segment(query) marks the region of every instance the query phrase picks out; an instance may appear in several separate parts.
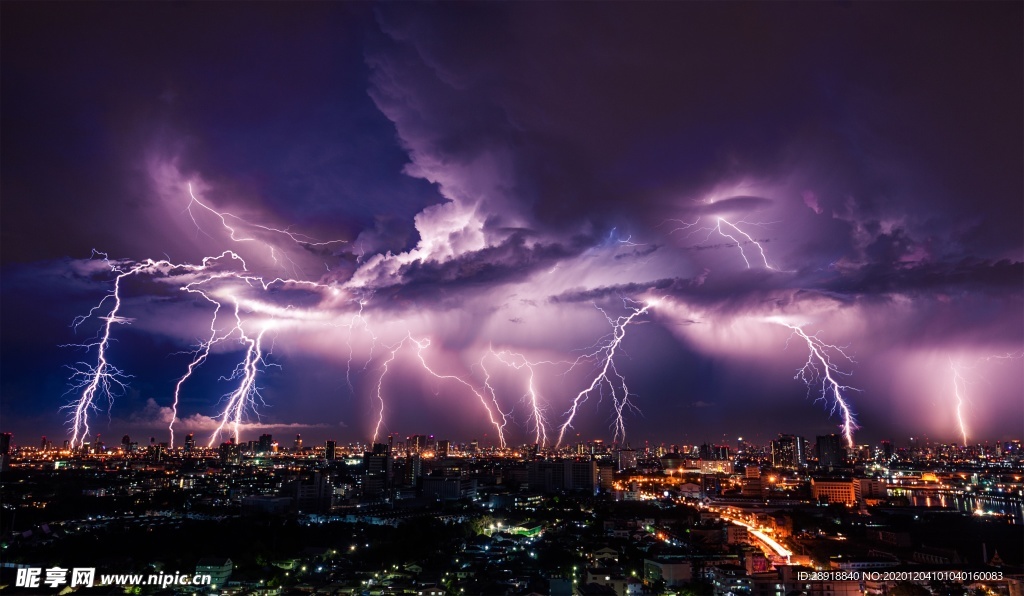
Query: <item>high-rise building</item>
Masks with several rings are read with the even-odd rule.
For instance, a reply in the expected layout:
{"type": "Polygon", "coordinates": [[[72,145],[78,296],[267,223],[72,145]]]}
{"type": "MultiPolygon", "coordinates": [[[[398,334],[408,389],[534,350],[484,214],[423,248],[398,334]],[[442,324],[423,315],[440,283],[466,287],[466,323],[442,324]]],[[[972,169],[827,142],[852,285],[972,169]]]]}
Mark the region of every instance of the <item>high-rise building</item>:
{"type": "Polygon", "coordinates": [[[12,433],[0,433],[0,470],[6,470],[9,465],[11,454],[11,447],[12,433]]]}
{"type": "Polygon", "coordinates": [[[273,440],[271,434],[262,434],[260,437],[255,449],[256,453],[263,454],[270,453],[272,449],[273,440]]]}
{"type": "Polygon", "coordinates": [[[337,451],[337,445],[336,441],[332,440],[327,440],[325,448],[325,457],[327,461],[333,461],[336,459],[337,451]]]}
{"type": "Polygon", "coordinates": [[[816,447],[818,463],[819,468],[833,468],[842,467],[845,463],[845,452],[843,443],[843,439],[838,433],[816,437],[816,447]]]}
{"type": "Polygon", "coordinates": [[[391,457],[389,446],[385,444],[374,444],[372,452],[364,453],[364,464],[365,468],[363,482],[363,493],[365,497],[389,499],[393,486],[393,461],[391,457]]]}
{"type": "Polygon", "coordinates": [[[891,442],[887,440],[883,440],[880,444],[882,458],[884,462],[888,462],[892,459],[894,452],[893,447],[891,442]]]}
{"type": "Polygon", "coordinates": [[[406,445],[409,452],[418,454],[423,452],[426,449],[427,439],[426,435],[413,435],[408,437],[407,436],[406,445]]]}
{"type": "Polygon", "coordinates": [[[620,471],[637,468],[637,452],[627,446],[625,449],[618,451],[618,470],[620,471]]]}
{"type": "Polygon", "coordinates": [[[297,453],[301,451],[303,446],[301,434],[297,434],[295,439],[293,451],[297,453]]]}
{"type": "Polygon", "coordinates": [[[186,453],[192,453],[195,449],[195,439],[193,433],[189,433],[186,437],[185,442],[184,449],[186,453]]]}
{"type": "Polygon", "coordinates": [[[795,469],[805,467],[806,465],[806,440],[802,437],[792,435],[780,434],[778,439],[772,442],[772,462],[774,467],[795,469]]]}

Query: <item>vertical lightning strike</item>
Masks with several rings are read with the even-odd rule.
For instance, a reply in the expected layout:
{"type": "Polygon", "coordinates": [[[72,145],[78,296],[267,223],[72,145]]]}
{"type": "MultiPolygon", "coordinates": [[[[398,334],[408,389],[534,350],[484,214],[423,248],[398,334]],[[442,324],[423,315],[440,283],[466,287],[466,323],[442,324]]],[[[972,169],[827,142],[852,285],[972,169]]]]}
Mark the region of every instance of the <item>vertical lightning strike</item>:
{"type": "Polygon", "coordinates": [[[345,377],[350,391],[354,394],[355,390],[351,378],[352,363],[354,358],[353,335],[357,323],[361,325],[364,331],[370,335],[372,341],[365,365],[364,370],[369,363],[373,358],[373,353],[377,344],[378,338],[374,332],[370,329],[369,324],[364,314],[364,307],[368,304],[366,300],[359,298],[358,303],[359,309],[352,316],[348,323],[341,326],[348,328],[348,335],[347,340],[348,352],[345,377]]]}
{"type": "Polygon", "coordinates": [[[738,220],[734,223],[720,216],[715,218],[715,224],[693,229],[701,219],[697,218],[693,223],[675,219],[669,220],[677,223],[678,227],[670,230],[669,234],[683,230],[690,230],[687,236],[706,230],[705,242],[709,239],[712,233],[717,233],[721,236],[732,241],[738,249],[747,268],[751,269],[751,262],[743,248],[744,244],[752,244],[757,248],[761,261],[766,269],[777,270],[768,261],[763,245],[738,226],[738,224],[761,226],[766,224],[738,220]],[[723,229],[723,224],[733,231],[728,232],[723,229]],[[734,234],[741,236],[745,240],[739,240],[734,234]]]}
{"type": "Polygon", "coordinates": [[[596,389],[606,387],[610,390],[616,415],[613,423],[614,433],[614,441],[625,440],[625,432],[623,410],[627,407],[634,408],[629,399],[629,391],[624,377],[616,369],[614,359],[616,353],[625,335],[627,326],[637,317],[647,313],[655,303],[649,300],[640,308],[635,301],[624,299],[623,301],[630,314],[612,318],[602,309],[598,308],[612,326],[612,332],[603,340],[594,345],[592,351],[579,357],[573,366],[585,360],[595,360],[599,363],[599,371],[588,386],[579,392],[573,401],[571,406],[565,413],[566,419],[559,429],[558,438],[555,444],[556,448],[562,444],[566,430],[571,427],[578,408],[596,389]]]}
{"type": "Polygon", "coordinates": [[[379,435],[380,428],[383,424],[384,416],[385,404],[382,387],[384,379],[388,372],[390,364],[394,361],[398,352],[404,345],[406,340],[411,338],[411,336],[406,336],[397,345],[390,347],[390,354],[381,367],[382,372],[379,378],[376,390],[376,398],[380,405],[378,415],[378,419],[375,426],[371,442],[371,445],[375,444],[379,435]]]}
{"type": "Polygon", "coordinates": [[[961,360],[954,360],[950,356],[949,361],[950,368],[953,374],[953,394],[956,401],[954,412],[957,421],[958,427],[964,446],[968,446],[968,435],[963,410],[968,398],[968,379],[975,370],[975,365],[985,362],[1008,360],[1015,360],[1024,358],[1024,351],[1016,351],[979,357],[974,361],[974,365],[967,365],[961,360]]]}
{"type": "Polygon", "coordinates": [[[526,424],[533,426],[534,442],[544,448],[548,443],[548,432],[544,409],[535,386],[535,371],[533,367],[536,363],[528,361],[524,355],[507,351],[495,352],[491,349],[491,354],[502,363],[517,370],[527,369],[528,373],[527,386],[523,398],[527,401],[530,408],[530,414],[526,424]]]}
{"type": "Polygon", "coordinates": [[[965,447],[968,445],[968,437],[966,427],[963,416],[962,409],[966,395],[966,383],[960,372],[960,366],[950,358],[949,362],[953,375],[953,390],[956,401],[956,405],[955,412],[961,436],[965,447]]]}
{"type": "Polygon", "coordinates": [[[141,266],[137,265],[126,271],[121,271],[118,266],[110,262],[104,253],[103,258],[113,271],[119,272],[115,279],[113,290],[107,295],[85,316],[76,318],[74,324],[75,328],[94,314],[108,298],[113,299],[114,305],[106,316],[101,318],[103,325],[98,340],[90,344],[79,344],[75,346],[88,350],[96,347],[97,357],[95,366],[81,361],[72,367],[72,386],[70,390],[83,389],[79,398],[63,408],[72,410],[71,420],[72,436],[70,444],[72,448],[79,446],[89,434],[88,411],[96,409],[95,402],[97,395],[106,395],[109,401],[113,401],[113,385],[125,389],[127,375],[108,361],[107,356],[113,324],[130,324],[130,319],[120,317],[118,313],[122,305],[120,293],[121,280],[139,271],[141,266]]]}
{"type": "MultiPolygon", "coordinates": [[[[169,427],[170,445],[174,445],[174,425],[177,420],[182,388],[195,371],[208,359],[211,347],[237,334],[241,343],[246,346],[244,358],[227,380],[242,379],[239,387],[227,396],[228,402],[221,416],[221,423],[211,439],[211,445],[228,423],[233,427],[236,440],[246,406],[253,406],[259,394],[255,384],[255,375],[263,363],[262,341],[266,326],[253,338],[243,330],[239,301],[234,299],[235,325],[223,333],[217,330],[217,322],[223,304],[198,286],[217,280],[230,279],[239,280],[253,287],[261,286],[265,290],[275,284],[305,286],[319,291],[327,286],[316,282],[278,278],[268,282],[250,273],[245,261],[233,251],[224,251],[220,255],[204,257],[199,265],[149,259],[135,263],[113,262],[105,254],[94,251],[94,256],[100,255],[115,275],[113,290],[106,295],[85,315],[77,317],[72,324],[75,329],[87,320],[97,315],[108,301],[114,302],[107,315],[99,318],[103,324],[95,342],[71,345],[87,350],[96,349],[96,364],[80,362],[71,367],[71,391],[81,390],[79,397],[61,409],[70,409],[71,446],[79,446],[89,434],[88,412],[96,409],[96,398],[105,395],[112,404],[115,387],[125,388],[127,375],[109,362],[109,350],[114,324],[129,324],[131,320],[120,315],[122,304],[122,281],[130,276],[143,274],[171,276],[179,274],[200,275],[199,279],[186,284],[179,290],[198,294],[214,306],[208,339],[199,343],[185,372],[175,384],[169,427]],[[216,272],[207,271],[221,260],[228,258],[239,262],[241,269],[216,272]]],[[[198,207],[216,216],[233,242],[255,242],[267,247],[274,262],[279,264],[277,248],[239,230],[241,226],[284,236],[294,243],[305,248],[326,246],[346,241],[342,240],[318,241],[303,234],[251,223],[231,213],[217,211],[197,198],[190,183],[188,187],[190,200],[185,209],[199,231],[203,231],[192,209],[198,207]]],[[[364,323],[361,302],[359,316],[364,323]]],[[[295,266],[294,262],[284,253],[285,258],[295,266]]]]}
{"type": "Polygon", "coordinates": [[[230,424],[233,432],[232,436],[237,443],[240,439],[240,428],[247,408],[255,409],[255,401],[259,394],[259,390],[255,383],[257,374],[260,370],[260,365],[265,365],[262,349],[262,339],[268,327],[264,326],[255,337],[249,337],[242,329],[242,323],[239,313],[239,307],[237,301],[235,305],[236,328],[241,333],[242,343],[247,346],[243,361],[238,364],[230,376],[221,379],[230,381],[241,378],[239,385],[234,391],[226,395],[227,402],[221,417],[221,422],[210,438],[208,446],[212,448],[226,425],[230,424]]]}
{"type": "MultiPolygon", "coordinates": [[[[428,338],[420,339],[413,338],[410,332],[401,341],[390,348],[390,354],[382,366],[382,373],[378,381],[376,398],[380,405],[379,415],[373,436],[374,442],[379,434],[380,427],[383,423],[383,414],[385,406],[382,389],[383,380],[388,371],[388,367],[405,344],[407,340],[416,346],[416,353],[423,369],[428,373],[438,379],[455,381],[470,390],[477,398],[486,411],[489,421],[496,429],[501,447],[505,449],[506,445],[504,430],[508,423],[509,413],[503,412],[497,401],[496,395],[491,391],[491,401],[501,420],[499,422],[488,402],[488,398],[470,383],[458,376],[437,373],[428,364],[423,353],[432,344],[428,338]]],[[[489,378],[484,368],[485,375],[489,378]]]]}
{"type": "Polygon", "coordinates": [[[851,363],[855,362],[840,347],[825,343],[817,337],[817,334],[809,335],[799,326],[777,319],[770,319],[771,321],[791,329],[794,335],[798,336],[806,342],[809,352],[807,361],[794,377],[804,382],[809,392],[814,384],[820,382],[821,386],[819,399],[827,400],[830,395],[832,406],[830,412],[835,415],[836,409],[840,411],[843,422],[841,426],[843,435],[850,447],[854,446],[853,433],[858,427],[851,409],[842,391],[860,391],[853,387],[842,384],[836,376],[851,377],[852,373],[842,371],[833,361],[837,355],[851,363]]]}
{"type": "Polygon", "coordinates": [[[227,339],[228,335],[219,336],[216,327],[217,318],[221,307],[221,303],[211,298],[203,291],[192,288],[190,283],[182,290],[198,294],[215,305],[214,313],[211,318],[210,328],[211,332],[210,339],[200,343],[196,350],[192,352],[193,358],[189,364],[185,373],[177,382],[175,386],[172,407],[172,415],[168,426],[170,435],[169,447],[173,449],[174,445],[174,425],[177,419],[182,387],[191,376],[195,370],[205,362],[213,345],[223,339],[227,339]]]}
{"type": "Polygon", "coordinates": [[[113,305],[107,315],[99,318],[103,324],[97,340],[89,344],[71,344],[66,347],[77,347],[89,350],[96,347],[97,355],[95,366],[81,361],[71,368],[72,372],[70,392],[79,389],[83,390],[78,398],[62,408],[72,410],[70,421],[72,435],[70,446],[75,447],[80,446],[89,433],[88,411],[97,409],[95,403],[97,396],[105,395],[112,404],[114,386],[126,388],[125,379],[129,376],[108,361],[108,352],[114,324],[129,324],[132,320],[118,315],[122,306],[121,289],[122,281],[131,276],[146,273],[155,275],[177,269],[193,272],[204,271],[222,257],[241,258],[228,250],[216,257],[205,257],[200,265],[187,265],[174,264],[166,260],[156,261],[149,259],[123,268],[121,264],[111,261],[106,254],[93,251],[94,256],[99,255],[116,275],[113,289],[87,314],[76,318],[72,324],[75,329],[98,312],[108,300],[113,300],[113,305]]]}
{"type": "Polygon", "coordinates": [[[504,433],[504,429],[508,422],[508,414],[502,411],[496,399],[492,399],[494,406],[501,418],[501,423],[496,420],[486,397],[482,394],[471,384],[459,377],[452,375],[445,375],[435,372],[427,363],[423,353],[431,344],[430,339],[417,340],[409,336],[409,338],[417,347],[417,355],[424,369],[430,374],[439,379],[453,380],[469,389],[478,399],[483,406],[491,423],[496,429],[498,435],[501,448],[506,448],[506,443],[504,433]]]}

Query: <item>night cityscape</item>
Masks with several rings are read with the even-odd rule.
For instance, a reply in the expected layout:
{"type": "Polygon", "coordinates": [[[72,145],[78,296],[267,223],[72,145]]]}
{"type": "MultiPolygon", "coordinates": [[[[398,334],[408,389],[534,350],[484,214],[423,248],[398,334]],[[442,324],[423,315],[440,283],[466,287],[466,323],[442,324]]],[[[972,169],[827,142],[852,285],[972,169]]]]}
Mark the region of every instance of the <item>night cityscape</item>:
{"type": "Polygon", "coordinates": [[[12,1],[0,9],[0,594],[674,596],[1024,595],[1024,3],[940,3],[566,2],[527,3],[223,2],[106,3],[12,1]]]}

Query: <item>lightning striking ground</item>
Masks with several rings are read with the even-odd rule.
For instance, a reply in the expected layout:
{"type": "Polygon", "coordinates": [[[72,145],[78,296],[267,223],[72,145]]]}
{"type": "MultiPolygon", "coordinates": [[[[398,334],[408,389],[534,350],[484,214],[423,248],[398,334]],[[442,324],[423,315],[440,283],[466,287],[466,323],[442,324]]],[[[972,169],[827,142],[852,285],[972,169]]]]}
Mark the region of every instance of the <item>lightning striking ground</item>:
{"type": "Polygon", "coordinates": [[[951,370],[953,374],[953,391],[956,402],[955,413],[961,437],[965,448],[968,444],[968,436],[962,410],[966,394],[966,383],[964,379],[961,375],[959,365],[950,358],[949,362],[951,370]]]}
{"type": "MultiPolygon", "coordinates": [[[[240,282],[249,288],[299,288],[320,292],[328,287],[324,284],[308,280],[278,278],[268,281],[250,271],[244,259],[237,252],[226,250],[219,255],[204,257],[199,264],[175,263],[170,260],[113,261],[105,254],[94,251],[94,256],[100,256],[114,275],[113,288],[85,315],[77,317],[72,323],[75,329],[99,314],[108,302],[113,302],[105,316],[99,317],[103,324],[94,342],[69,346],[97,352],[95,364],[80,362],[72,366],[69,392],[80,391],[77,398],[63,408],[71,411],[69,422],[72,446],[80,446],[89,434],[89,412],[97,410],[96,399],[105,397],[112,406],[116,392],[125,389],[128,375],[110,362],[109,351],[115,324],[130,324],[132,319],[123,316],[122,284],[128,277],[145,275],[161,281],[184,280],[178,290],[198,295],[213,305],[208,338],[198,344],[184,373],[175,384],[169,424],[170,446],[174,446],[174,425],[177,420],[183,387],[197,369],[208,359],[212,346],[234,338],[243,346],[245,356],[231,374],[221,380],[239,381],[238,387],[227,395],[226,405],[219,416],[220,424],[209,440],[212,446],[226,426],[230,426],[236,439],[247,409],[254,406],[259,393],[255,383],[256,374],[265,364],[262,340],[270,324],[264,323],[256,334],[247,333],[243,321],[243,311],[271,317],[290,314],[291,307],[284,308],[257,300],[246,299],[235,292],[210,287],[219,282],[240,282]],[[218,329],[218,322],[225,299],[233,302],[234,324],[225,330],[218,329]]],[[[251,223],[230,213],[217,211],[198,199],[189,183],[190,202],[185,208],[197,229],[202,230],[192,210],[195,205],[216,216],[233,242],[257,242],[269,248],[272,260],[279,265],[277,250],[270,244],[242,234],[236,226],[246,226],[282,236],[303,247],[332,245],[344,241],[336,240],[322,242],[294,232],[251,223]]]]}
{"type": "Polygon", "coordinates": [[[592,346],[591,351],[579,357],[573,365],[589,360],[597,361],[599,370],[588,386],[580,391],[574,399],[570,407],[565,413],[566,418],[560,427],[555,446],[559,447],[564,439],[565,431],[571,427],[579,406],[595,391],[606,387],[611,393],[615,415],[613,422],[614,441],[625,440],[626,434],[623,413],[626,408],[635,408],[629,400],[630,393],[624,376],[619,373],[615,365],[614,358],[626,333],[626,328],[638,317],[648,313],[655,301],[644,302],[642,307],[637,307],[640,303],[624,298],[624,305],[630,313],[613,319],[602,309],[598,308],[612,326],[612,332],[603,340],[592,346]]]}
{"type": "Polygon", "coordinates": [[[832,415],[838,410],[842,420],[842,433],[850,448],[854,446],[853,432],[859,428],[849,404],[844,396],[843,392],[860,390],[844,384],[838,379],[851,376],[852,373],[841,370],[835,362],[836,359],[842,359],[854,364],[853,359],[845,353],[841,347],[825,343],[815,334],[809,335],[799,326],[772,317],[770,321],[791,329],[794,335],[800,337],[807,345],[809,352],[807,361],[794,377],[804,382],[809,391],[816,385],[820,384],[819,398],[830,402],[832,415]]]}
{"type": "Polygon", "coordinates": [[[525,392],[522,397],[527,402],[530,413],[526,424],[533,427],[534,442],[542,447],[546,447],[548,443],[548,424],[546,420],[546,414],[544,405],[535,384],[535,371],[533,367],[541,363],[552,364],[546,361],[539,363],[530,362],[524,355],[504,350],[497,353],[491,348],[490,353],[502,363],[516,370],[527,370],[528,374],[525,392]]]}
{"type": "MultiPolygon", "coordinates": [[[[385,404],[383,394],[383,381],[388,371],[389,366],[394,360],[407,341],[416,346],[416,355],[423,369],[429,374],[438,379],[453,381],[465,387],[479,400],[487,415],[489,422],[496,429],[501,447],[506,448],[505,429],[509,421],[509,413],[502,410],[493,391],[489,387],[489,383],[485,381],[485,391],[489,391],[491,395],[490,399],[486,396],[472,384],[459,376],[439,373],[432,369],[425,359],[424,352],[431,346],[430,338],[416,339],[409,333],[397,344],[390,348],[390,353],[381,368],[382,372],[378,380],[376,397],[379,404],[379,414],[372,439],[375,443],[383,424],[385,404]],[[495,407],[493,411],[488,401],[495,407]]],[[[485,375],[489,376],[484,368],[485,375]]]]}

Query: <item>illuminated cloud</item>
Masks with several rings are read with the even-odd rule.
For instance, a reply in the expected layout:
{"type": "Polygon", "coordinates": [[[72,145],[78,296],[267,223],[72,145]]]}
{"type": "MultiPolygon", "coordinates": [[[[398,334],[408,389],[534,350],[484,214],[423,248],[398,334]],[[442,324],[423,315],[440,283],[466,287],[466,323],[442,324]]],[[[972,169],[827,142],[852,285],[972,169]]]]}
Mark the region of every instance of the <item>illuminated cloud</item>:
{"type": "MultiPolygon", "coordinates": [[[[257,411],[278,423],[356,439],[425,432],[514,443],[596,436],[700,441],[728,432],[767,438],[778,432],[826,433],[846,423],[831,400],[820,406],[797,377],[812,346],[790,324],[851,356],[841,367],[858,391],[845,394],[867,440],[922,428],[951,440],[961,434],[935,393],[948,390],[949,359],[1019,350],[1024,343],[1021,179],[1021,56],[988,39],[1019,49],[1020,6],[917,5],[463,4],[434,5],[307,6],[288,16],[262,5],[237,22],[214,6],[120,17],[154,38],[142,48],[105,18],[107,8],[80,6],[56,17],[67,33],[55,45],[85,48],[72,62],[6,69],[14,79],[5,94],[3,335],[5,408],[15,419],[40,420],[82,393],[61,397],[65,363],[84,362],[93,373],[116,275],[142,267],[124,279],[108,355],[151,403],[131,394],[99,398],[83,410],[109,428],[89,407],[112,408],[113,420],[213,433],[226,420],[243,435],[262,428],[257,411]],[[280,50],[223,53],[266,30],[281,31],[280,50]],[[65,88],[77,107],[40,112],[32,93],[65,88]],[[77,69],[108,52],[127,61],[83,84],[77,69]],[[190,33],[199,47],[183,47],[170,24],[190,33]],[[100,304],[76,332],[66,325],[100,304]],[[214,35],[230,22],[236,40],[214,35]],[[91,345],[89,350],[55,349],[69,343],[91,345]],[[94,247],[111,259],[87,258],[94,247]],[[953,31],[968,45],[950,46],[953,31]]],[[[1011,375],[1000,371],[971,394],[970,427],[977,436],[1006,436],[1024,412],[1011,375]]],[[[4,37],[4,54],[16,65],[51,23],[33,9],[18,6],[6,15],[27,32],[4,37]]]]}

